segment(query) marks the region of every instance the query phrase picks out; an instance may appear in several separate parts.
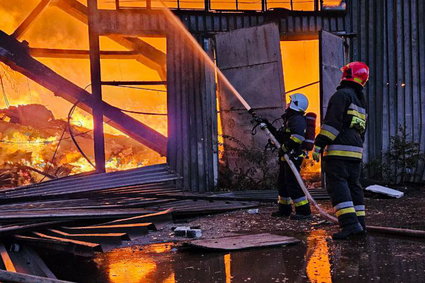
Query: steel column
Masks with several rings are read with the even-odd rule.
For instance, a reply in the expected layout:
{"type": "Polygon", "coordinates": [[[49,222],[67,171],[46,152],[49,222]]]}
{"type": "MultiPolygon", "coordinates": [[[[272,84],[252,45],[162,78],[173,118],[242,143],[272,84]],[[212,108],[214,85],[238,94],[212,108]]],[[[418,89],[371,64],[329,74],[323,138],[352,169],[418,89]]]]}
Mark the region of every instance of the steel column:
{"type": "Polygon", "coordinates": [[[102,97],[101,74],[100,63],[99,36],[95,28],[97,15],[97,0],[88,0],[88,24],[90,56],[90,63],[91,83],[92,95],[98,100],[98,105],[93,108],[94,135],[94,150],[96,167],[96,171],[99,173],[105,172],[105,152],[104,137],[103,120],[102,97]]]}

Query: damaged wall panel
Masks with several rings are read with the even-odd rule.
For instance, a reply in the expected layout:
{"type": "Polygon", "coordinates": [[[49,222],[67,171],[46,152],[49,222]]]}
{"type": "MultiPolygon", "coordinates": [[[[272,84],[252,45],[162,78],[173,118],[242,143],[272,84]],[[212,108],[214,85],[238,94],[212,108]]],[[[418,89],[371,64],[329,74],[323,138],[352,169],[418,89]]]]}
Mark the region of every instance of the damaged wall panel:
{"type": "MultiPolygon", "coordinates": [[[[215,84],[214,69],[206,63],[200,51],[183,39],[179,33],[172,33],[167,38],[167,72],[168,90],[169,136],[167,160],[171,167],[184,178],[179,184],[181,188],[193,191],[208,191],[213,189],[216,181],[217,169],[217,122],[215,94],[215,84]]],[[[210,45],[206,44],[206,50],[210,45]]]]}
{"type": "MultiPolygon", "coordinates": [[[[271,121],[283,115],[285,105],[283,77],[278,26],[274,24],[268,24],[257,27],[242,29],[216,35],[217,65],[229,81],[244,98],[258,115],[271,121]]],[[[269,140],[265,134],[252,135],[251,116],[224,83],[220,80],[219,88],[220,110],[224,140],[224,156],[227,167],[234,172],[242,170],[247,172],[252,164],[242,159],[238,151],[244,149],[262,151],[269,140]]],[[[267,161],[273,164],[275,160],[267,161]]]]}

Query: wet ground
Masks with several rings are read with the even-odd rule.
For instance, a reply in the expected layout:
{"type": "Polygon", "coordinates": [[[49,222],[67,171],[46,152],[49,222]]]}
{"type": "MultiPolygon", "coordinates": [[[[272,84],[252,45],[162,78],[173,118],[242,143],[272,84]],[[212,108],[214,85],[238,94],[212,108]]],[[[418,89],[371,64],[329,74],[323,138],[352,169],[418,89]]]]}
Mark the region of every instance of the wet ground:
{"type": "Polygon", "coordinates": [[[291,246],[248,250],[233,252],[213,252],[197,251],[179,248],[180,244],[170,243],[163,243],[123,248],[99,255],[93,260],[80,261],[82,260],[70,261],[61,267],[61,277],[78,282],[112,282],[119,283],[142,282],[158,282],[162,283],[181,282],[339,282],[425,282],[425,245],[423,241],[375,235],[370,235],[364,240],[337,242],[330,240],[327,230],[312,230],[308,235],[297,235],[303,242],[291,246]],[[71,275],[70,270],[74,271],[71,275]]]}
{"type": "MultiPolygon", "coordinates": [[[[425,282],[425,240],[374,234],[370,234],[362,240],[332,241],[329,236],[339,228],[325,222],[316,214],[311,221],[298,221],[270,217],[270,213],[276,208],[272,204],[259,207],[259,213],[252,214],[245,210],[186,220],[185,223],[175,223],[163,226],[157,233],[149,233],[150,237],[134,241],[126,246],[107,253],[99,254],[95,259],[85,259],[60,256],[60,265],[55,264],[55,257],[51,255],[47,261],[59,278],[80,282],[114,282],[118,283],[145,282],[165,283],[174,282],[354,282],[425,282]],[[186,226],[199,226],[203,231],[203,238],[217,238],[237,234],[248,234],[269,232],[299,238],[301,242],[292,246],[256,249],[233,252],[209,252],[197,250],[191,250],[182,247],[185,238],[174,237],[171,228],[179,225],[186,226]]],[[[418,229],[425,227],[422,210],[425,192],[419,191],[411,194],[402,199],[368,199],[366,203],[369,211],[367,218],[369,224],[418,229]]],[[[330,210],[330,202],[320,202],[323,208],[330,210]]]]}

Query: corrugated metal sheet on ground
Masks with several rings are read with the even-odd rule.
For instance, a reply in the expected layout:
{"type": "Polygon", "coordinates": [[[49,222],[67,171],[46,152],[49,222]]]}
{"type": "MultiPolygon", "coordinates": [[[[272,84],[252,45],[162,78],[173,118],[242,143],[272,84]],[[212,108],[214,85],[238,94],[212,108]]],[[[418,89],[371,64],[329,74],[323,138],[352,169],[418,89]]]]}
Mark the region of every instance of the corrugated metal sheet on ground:
{"type": "MultiPolygon", "coordinates": [[[[248,200],[259,201],[276,202],[278,194],[277,190],[257,190],[253,191],[251,190],[249,191],[238,191],[219,194],[213,195],[219,197],[227,197],[236,199],[241,200],[248,200]]],[[[314,189],[310,189],[309,191],[313,198],[317,200],[322,200],[329,199],[329,196],[325,189],[321,188],[314,189]]]]}
{"type": "Polygon", "coordinates": [[[260,203],[253,201],[228,201],[206,200],[180,200],[172,202],[159,205],[155,205],[147,207],[147,209],[160,211],[171,208],[173,209],[173,214],[177,216],[189,216],[193,215],[198,216],[213,213],[223,212],[227,211],[257,207],[260,203]]]}
{"type": "Polygon", "coordinates": [[[75,176],[43,182],[44,183],[35,184],[28,186],[0,191],[0,199],[35,196],[63,195],[73,193],[82,193],[90,191],[95,191],[113,188],[162,182],[178,180],[179,178],[174,172],[170,171],[169,166],[161,164],[129,170],[116,172],[99,174],[75,176]]]}

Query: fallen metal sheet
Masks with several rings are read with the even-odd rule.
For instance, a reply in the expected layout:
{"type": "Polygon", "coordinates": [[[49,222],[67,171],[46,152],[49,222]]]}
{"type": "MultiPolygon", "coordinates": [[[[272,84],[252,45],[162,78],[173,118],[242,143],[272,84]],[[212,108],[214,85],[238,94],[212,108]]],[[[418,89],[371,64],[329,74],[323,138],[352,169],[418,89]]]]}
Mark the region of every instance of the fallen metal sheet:
{"type": "Polygon", "coordinates": [[[5,271],[0,269],[0,280],[3,282],[16,282],[23,283],[21,282],[30,283],[73,283],[70,281],[65,281],[52,278],[49,278],[32,275],[25,274],[21,273],[5,271]]]}
{"type": "Polygon", "coordinates": [[[157,213],[148,214],[144,215],[131,217],[129,218],[119,219],[107,222],[100,224],[101,225],[110,225],[125,224],[129,224],[145,222],[150,222],[156,225],[156,224],[166,222],[170,222],[173,220],[172,213],[172,209],[166,209],[168,210],[161,211],[157,213]]]}
{"type": "Polygon", "coordinates": [[[67,233],[63,231],[55,229],[50,229],[44,233],[53,236],[62,237],[64,238],[83,241],[87,242],[105,244],[113,245],[117,246],[120,245],[123,240],[130,240],[129,236],[125,233],[108,233],[86,234],[88,233],[82,234],[73,234],[67,233]]]}
{"type": "Polygon", "coordinates": [[[115,233],[127,233],[131,237],[136,237],[148,234],[149,230],[154,231],[156,230],[156,226],[151,223],[137,223],[133,224],[107,225],[88,226],[80,227],[61,227],[60,230],[64,231],[70,234],[86,234],[115,233]]]}
{"type": "Polygon", "coordinates": [[[2,262],[4,266],[7,271],[16,272],[16,270],[15,266],[10,257],[3,243],[0,243],[0,254],[2,262]]]}
{"type": "Polygon", "coordinates": [[[27,223],[16,223],[9,225],[2,225],[0,229],[0,236],[4,236],[16,233],[24,232],[38,229],[43,228],[50,227],[59,224],[67,222],[65,221],[49,221],[45,222],[27,223]]]}
{"type": "Polygon", "coordinates": [[[4,212],[0,211],[0,223],[6,222],[31,221],[39,221],[62,220],[94,219],[114,219],[154,213],[155,211],[140,209],[98,209],[76,210],[62,210],[58,209],[54,211],[31,211],[19,210],[11,212],[11,211],[4,212]]]}
{"type": "Polygon", "coordinates": [[[64,238],[55,236],[51,236],[43,233],[37,232],[36,232],[31,233],[38,237],[45,239],[49,239],[61,242],[68,243],[72,244],[76,246],[80,246],[86,248],[91,249],[94,251],[98,251],[102,252],[102,249],[99,243],[94,243],[78,240],[64,238]]]}
{"type": "Polygon", "coordinates": [[[145,208],[147,209],[156,210],[173,209],[173,216],[178,217],[198,216],[229,211],[243,209],[258,207],[259,203],[257,202],[250,202],[228,201],[201,200],[200,200],[182,200],[178,201],[166,203],[158,206],[150,206],[145,208]]]}
{"type": "Polygon", "coordinates": [[[61,199],[57,200],[37,201],[28,201],[20,203],[9,202],[11,203],[6,205],[1,205],[1,212],[10,211],[12,212],[17,210],[36,211],[59,209],[63,210],[82,209],[109,209],[132,208],[142,208],[146,206],[174,201],[176,199],[167,199],[163,198],[159,199],[155,198],[135,197],[128,197],[124,196],[120,197],[95,197],[93,195],[91,199],[85,198],[73,199],[67,200],[61,199]]]}
{"type": "MultiPolygon", "coordinates": [[[[276,190],[250,190],[246,191],[239,191],[231,192],[227,193],[215,194],[211,197],[233,200],[240,200],[240,201],[244,200],[249,201],[247,200],[266,202],[276,202],[278,194],[276,190]]],[[[330,198],[326,190],[322,188],[316,188],[312,189],[308,189],[310,193],[315,200],[324,200],[330,198]]]]}
{"type": "Polygon", "coordinates": [[[23,245],[19,245],[19,249],[9,249],[9,254],[16,268],[16,272],[17,272],[39,276],[56,279],[56,277],[50,269],[37,253],[31,248],[27,246],[23,245]]]}
{"type": "Polygon", "coordinates": [[[240,250],[254,248],[259,248],[275,246],[283,246],[300,242],[301,241],[293,237],[283,236],[267,233],[262,233],[260,234],[256,234],[232,236],[218,239],[198,240],[191,241],[188,245],[192,247],[206,249],[228,251],[240,250]]]}
{"type": "Polygon", "coordinates": [[[13,238],[17,241],[21,243],[25,243],[31,246],[48,249],[64,252],[80,256],[89,257],[94,256],[95,252],[101,252],[102,250],[99,244],[92,246],[83,245],[79,245],[74,242],[64,241],[56,239],[48,238],[44,238],[33,236],[18,235],[14,235],[13,238]]]}
{"type": "Polygon", "coordinates": [[[385,195],[394,198],[400,198],[404,196],[404,193],[400,191],[396,190],[386,187],[378,185],[372,185],[367,187],[366,186],[365,190],[370,192],[385,195]]]}
{"type": "Polygon", "coordinates": [[[88,192],[98,191],[106,189],[156,183],[178,180],[180,177],[170,171],[167,165],[162,164],[122,171],[107,173],[80,176],[66,177],[67,178],[53,180],[28,186],[5,190],[0,192],[0,200],[9,198],[30,197],[56,196],[88,192]]]}

